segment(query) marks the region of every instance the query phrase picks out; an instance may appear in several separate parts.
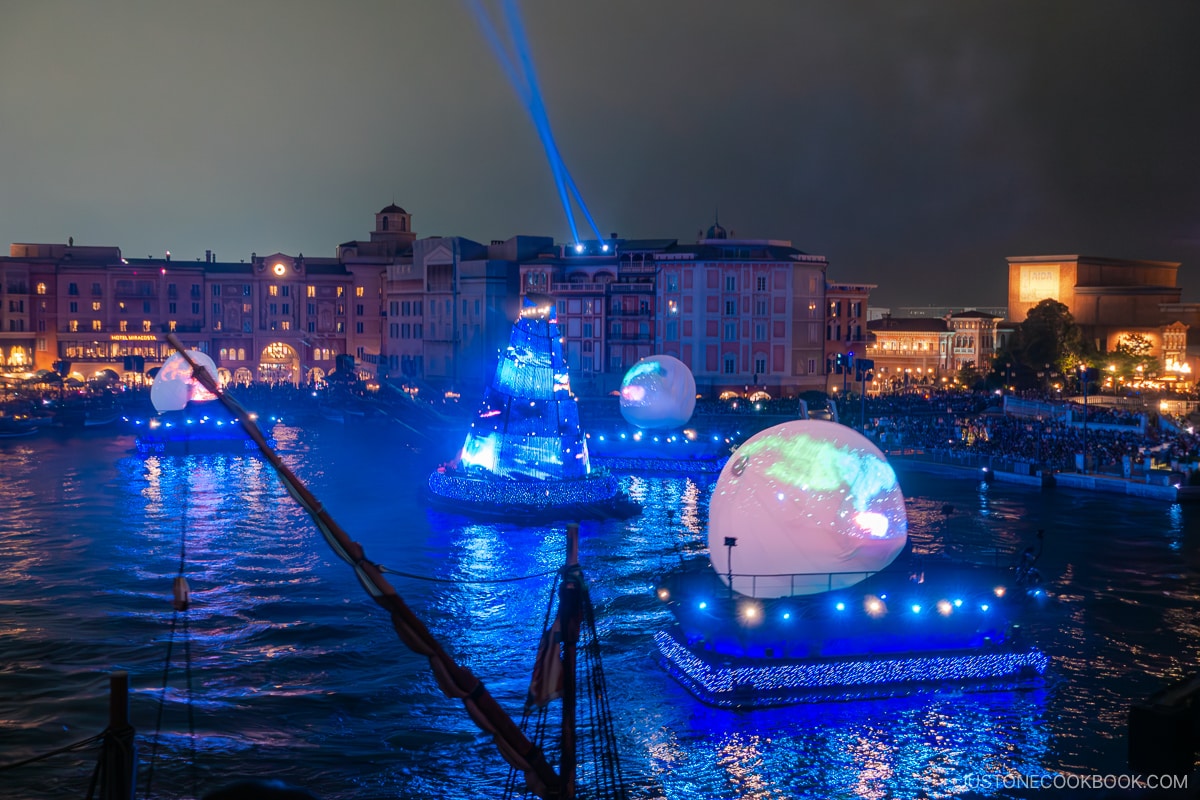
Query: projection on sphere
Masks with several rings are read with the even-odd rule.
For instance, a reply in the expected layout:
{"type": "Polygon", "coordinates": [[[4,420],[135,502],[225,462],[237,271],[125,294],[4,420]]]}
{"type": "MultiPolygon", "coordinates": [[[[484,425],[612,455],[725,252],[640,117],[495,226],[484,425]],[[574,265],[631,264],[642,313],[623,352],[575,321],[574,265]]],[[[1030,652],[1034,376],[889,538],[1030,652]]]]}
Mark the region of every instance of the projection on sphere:
{"type": "Polygon", "coordinates": [[[709,545],[713,566],[728,585],[731,560],[734,590],[751,595],[751,575],[760,576],[753,583],[753,594],[764,598],[817,593],[852,585],[889,565],[907,542],[907,520],[905,502],[893,470],[875,444],[851,428],[824,420],[797,420],[778,425],[754,435],[735,451],[721,472],[710,503],[709,545]],[[736,546],[726,547],[726,537],[736,537],[736,546]]]}
{"type": "Polygon", "coordinates": [[[654,355],[641,360],[632,366],[625,375],[620,390],[620,411],[628,423],[644,429],[668,429],[682,427],[691,417],[695,408],[696,388],[695,380],[690,370],[682,361],[667,355],[654,355]]]}
{"type": "MultiPolygon", "coordinates": [[[[190,402],[202,402],[216,399],[215,395],[206,390],[192,374],[192,368],[181,353],[176,353],[169,357],[157,374],[151,387],[151,401],[157,411],[162,412],[182,410],[190,402]]],[[[209,375],[216,379],[217,371],[215,364],[209,356],[196,350],[188,350],[188,354],[194,362],[208,371],[209,375]]]]}

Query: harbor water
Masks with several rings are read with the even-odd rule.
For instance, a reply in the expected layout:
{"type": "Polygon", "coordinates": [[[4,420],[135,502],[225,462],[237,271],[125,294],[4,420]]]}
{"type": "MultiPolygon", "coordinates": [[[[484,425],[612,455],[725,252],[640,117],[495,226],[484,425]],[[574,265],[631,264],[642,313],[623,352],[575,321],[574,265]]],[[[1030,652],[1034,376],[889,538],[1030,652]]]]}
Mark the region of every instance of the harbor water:
{"type": "MultiPolygon", "coordinates": [[[[140,764],[138,797],[187,798],[242,776],[274,777],[325,798],[500,797],[509,770],[489,739],[470,722],[461,705],[439,693],[425,659],[410,652],[260,456],[137,456],[129,435],[45,435],[0,443],[0,767],[98,734],[106,724],[108,675],[129,671],[140,764]],[[190,611],[176,615],[171,606],[172,581],[182,566],[193,593],[190,611]]],[[[646,512],[631,520],[582,523],[581,558],[595,606],[624,774],[635,798],[874,798],[1003,794],[995,776],[1042,775],[1096,776],[1127,773],[1127,708],[1192,671],[1200,656],[1200,507],[1109,495],[1038,489],[913,472],[898,464],[915,547],[970,557],[994,548],[1018,553],[1044,529],[1044,554],[1038,564],[1052,599],[1025,628],[1052,661],[1044,686],[1025,691],[931,695],[738,712],[702,706],[655,664],[652,636],[672,619],[655,597],[655,577],[705,548],[708,499],[716,476],[624,475],[621,480],[646,512]]],[[[553,578],[566,550],[563,526],[522,527],[434,513],[420,501],[420,486],[445,453],[418,452],[389,430],[335,426],[308,428],[278,426],[274,433],[282,457],[371,558],[395,572],[388,578],[454,657],[481,677],[503,706],[519,717],[553,578]]],[[[31,800],[85,796],[97,753],[88,749],[0,772],[0,795],[31,800]]]]}

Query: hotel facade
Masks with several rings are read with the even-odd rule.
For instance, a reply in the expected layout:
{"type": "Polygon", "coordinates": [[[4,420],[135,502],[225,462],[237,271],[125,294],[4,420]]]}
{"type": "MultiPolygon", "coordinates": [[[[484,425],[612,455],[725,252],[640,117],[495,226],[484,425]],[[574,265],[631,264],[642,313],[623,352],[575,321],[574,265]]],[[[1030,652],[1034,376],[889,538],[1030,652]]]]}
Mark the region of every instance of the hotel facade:
{"type": "Polygon", "coordinates": [[[677,356],[693,370],[700,394],[712,397],[760,393],[779,398],[825,388],[831,355],[863,340],[870,285],[828,283],[826,257],[804,253],[786,241],[737,239],[715,224],[696,242],[619,239],[560,246],[548,237],[520,236],[484,244],[461,237],[416,238],[409,213],[393,204],[378,212],[369,239],[339,244],[332,259],[274,253],[229,263],[207,251],[203,259],[128,258],[116,247],[16,243],[0,262],[0,365],[8,372],[54,370],[85,380],[109,369],[127,383],[140,383],[173,352],[167,334],[212,357],[224,382],[320,383],[337,367],[339,356],[352,356],[359,376],[446,390],[471,390],[485,384],[525,294],[554,296],[566,355],[577,392],[603,394],[616,390],[627,368],[652,353],[677,356]]]}

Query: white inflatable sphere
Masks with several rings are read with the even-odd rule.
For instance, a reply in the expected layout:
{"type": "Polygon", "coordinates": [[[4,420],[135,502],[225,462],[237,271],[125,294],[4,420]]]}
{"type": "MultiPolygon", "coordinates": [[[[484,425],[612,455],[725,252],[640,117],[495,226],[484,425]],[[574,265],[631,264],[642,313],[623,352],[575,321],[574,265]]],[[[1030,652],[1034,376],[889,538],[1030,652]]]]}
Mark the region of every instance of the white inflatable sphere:
{"type": "MultiPolygon", "coordinates": [[[[191,401],[201,402],[216,399],[214,395],[206,390],[193,376],[192,368],[182,354],[177,352],[168,358],[155,377],[151,389],[151,401],[157,411],[161,412],[181,410],[191,401]]],[[[204,367],[215,380],[217,373],[215,364],[209,356],[196,350],[188,350],[188,355],[200,366],[204,367]]]]}
{"type": "Polygon", "coordinates": [[[690,419],[695,409],[696,389],[695,379],[690,369],[680,360],[668,355],[654,355],[640,360],[630,368],[624,377],[620,391],[620,411],[628,423],[644,429],[665,429],[681,427],[690,419]]]}
{"type": "Polygon", "coordinates": [[[904,547],[907,537],[906,505],[894,472],[878,448],[861,434],[841,424],[820,420],[797,420],[772,427],[751,437],[735,451],[721,472],[710,503],[708,544],[714,568],[728,585],[728,573],[732,570],[734,591],[765,598],[810,594],[850,586],[887,566],[904,547]],[[725,537],[736,537],[736,546],[728,547],[725,537]]]}

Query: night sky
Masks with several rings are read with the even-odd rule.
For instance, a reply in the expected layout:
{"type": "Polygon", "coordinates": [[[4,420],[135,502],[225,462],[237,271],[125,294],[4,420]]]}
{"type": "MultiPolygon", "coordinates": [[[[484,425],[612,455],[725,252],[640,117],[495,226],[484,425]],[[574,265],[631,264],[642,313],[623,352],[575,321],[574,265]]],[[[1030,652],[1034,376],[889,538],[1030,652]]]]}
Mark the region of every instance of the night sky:
{"type": "MultiPolygon", "coordinates": [[[[1200,8],[1194,0],[1025,2],[607,0],[600,2],[537,1],[520,5],[545,102],[563,157],[603,233],[691,241],[715,216],[739,237],[789,239],[801,250],[829,257],[831,280],[877,283],[873,305],[1005,304],[1006,256],[1060,253],[1180,261],[1185,300],[1200,299],[1200,8]]],[[[275,251],[332,257],[337,243],[367,236],[377,210],[393,200],[410,212],[418,235],[460,235],[484,242],[517,234],[571,237],[537,133],[464,1],[282,0],[96,3],[2,0],[0,15],[0,240],[121,246],[125,255],[202,259],[207,248],[230,261],[275,251]]]]}

